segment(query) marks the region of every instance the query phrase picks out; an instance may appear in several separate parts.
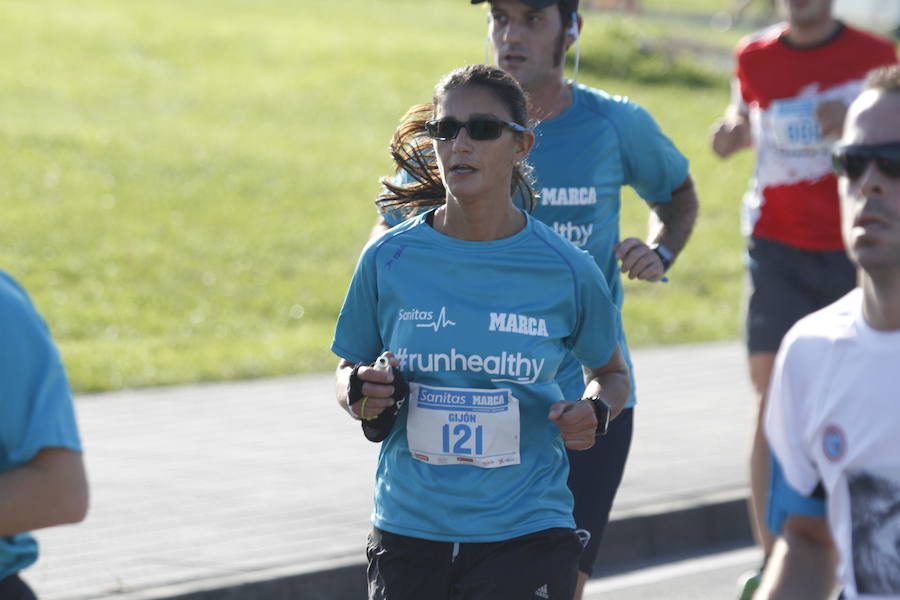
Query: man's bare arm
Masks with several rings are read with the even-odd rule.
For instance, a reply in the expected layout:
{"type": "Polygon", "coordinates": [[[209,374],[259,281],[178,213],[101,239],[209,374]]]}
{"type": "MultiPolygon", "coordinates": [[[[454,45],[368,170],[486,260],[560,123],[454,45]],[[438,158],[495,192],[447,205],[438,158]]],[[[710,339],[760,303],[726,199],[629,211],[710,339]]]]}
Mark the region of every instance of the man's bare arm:
{"type": "Polygon", "coordinates": [[[88,486],[81,453],[63,448],[44,448],[28,463],[0,474],[0,537],[9,536],[56,525],[78,522],[85,517],[88,506],[88,486]]]}
{"type": "Polygon", "coordinates": [[[689,176],[672,193],[672,201],[665,203],[652,203],[648,225],[648,235],[646,243],[638,238],[627,238],[615,246],[616,257],[621,261],[621,271],[628,274],[628,278],[649,281],[659,281],[664,277],[665,269],[660,257],[651,249],[658,244],[664,244],[676,258],[686,244],[691,234],[699,212],[699,204],[691,177],[689,176]]]}
{"type": "Polygon", "coordinates": [[[727,108],[724,116],[713,125],[713,131],[711,137],[711,146],[714,152],[721,158],[727,158],[736,152],[752,146],[752,136],[748,113],[743,109],[732,104],[727,108]]]}
{"type": "Polygon", "coordinates": [[[777,540],[767,565],[759,588],[754,596],[754,600],[786,600],[802,598],[806,600],[826,600],[832,596],[836,583],[836,569],[838,557],[832,541],[826,518],[822,517],[803,517],[792,514],[786,522],[782,536],[777,540]]]}
{"type": "Polygon", "coordinates": [[[699,212],[699,203],[691,177],[689,175],[684,182],[672,192],[672,201],[667,203],[655,203],[651,205],[651,213],[648,228],[648,239],[651,244],[664,244],[673,251],[676,256],[683,250],[691,234],[699,212]]]}

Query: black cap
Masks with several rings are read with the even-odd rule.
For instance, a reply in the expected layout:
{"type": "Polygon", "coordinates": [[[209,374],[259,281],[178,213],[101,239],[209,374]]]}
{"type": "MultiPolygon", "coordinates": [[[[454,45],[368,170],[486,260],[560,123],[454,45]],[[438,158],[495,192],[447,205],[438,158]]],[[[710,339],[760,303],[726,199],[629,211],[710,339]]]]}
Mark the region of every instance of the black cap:
{"type": "MultiPolygon", "coordinates": [[[[565,12],[577,12],[578,8],[579,0],[519,0],[535,9],[542,9],[557,3],[561,5],[565,12]]],[[[470,0],[471,4],[477,4],[490,0],[470,0]]]]}

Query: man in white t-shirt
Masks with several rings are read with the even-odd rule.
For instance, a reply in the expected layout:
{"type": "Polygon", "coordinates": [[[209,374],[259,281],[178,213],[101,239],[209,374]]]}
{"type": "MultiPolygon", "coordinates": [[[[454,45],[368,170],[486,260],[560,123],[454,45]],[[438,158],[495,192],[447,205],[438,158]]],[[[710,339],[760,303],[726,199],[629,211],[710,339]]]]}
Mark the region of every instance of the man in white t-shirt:
{"type": "Polygon", "coordinates": [[[766,435],[790,485],[802,494],[826,497],[827,518],[789,518],[767,567],[757,598],[828,598],[838,582],[845,598],[900,598],[900,389],[896,383],[900,364],[900,66],[873,70],[861,95],[850,105],[841,142],[833,149],[834,164],[839,177],[842,230],[849,257],[859,270],[859,287],[835,303],[799,321],[786,336],[776,360],[765,421],[766,435]]]}

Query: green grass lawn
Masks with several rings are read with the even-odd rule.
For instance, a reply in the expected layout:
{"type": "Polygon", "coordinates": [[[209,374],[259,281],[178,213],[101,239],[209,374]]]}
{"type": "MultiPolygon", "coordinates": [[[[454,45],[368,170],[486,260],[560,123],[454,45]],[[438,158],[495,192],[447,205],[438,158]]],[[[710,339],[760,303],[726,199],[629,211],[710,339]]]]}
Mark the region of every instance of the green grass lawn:
{"type": "MultiPolygon", "coordinates": [[[[462,63],[484,61],[484,12],[459,0],[344,0],[338,3],[218,0],[158,0],[154,2],[15,0],[0,4],[0,54],[0,196],[5,215],[0,220],[0,266],[24,283],[54,332],[77,390],[95,390],[188,381],[242,378],[330,369],[336,361],[328,350],[333,326],[352,269],[375,215],[371,201],[390,165],[385,148],[398,118],[410,104],[427,100],[437,78],[462,63]]],[[[727,102],[727,79],[634,51],[619,58],[640,61],[636,74],[619,73],[600,57],[612,51],[614,34],[634,38],[633,26],[609,16],[588,15],[582,81],[631,96],[649,108],[690,159],[703,210],[691,245],[664,285],[628,284],[625,321],[635,345],[730,338],[738,336],[741,269],[738,205],[749,171],[750,155],[725,164],[714,159],[707,147],[708,127],[727,102]]],[[[647,210],[627,195],[624,234],[643,234],[647,210]]],[[[657,25],[640,35],[661,36],[657,25]]]]}
{"type": "MultiPolygon", "coordinates": [[[[722,11],[729,12],[734,10],[738,4],[736,0],[639,0],[638,4],[645,11],[656,11],[679,12],[703,14],[711,14],[722,11]]],[[[746,7],[745,14],[750,17],[760,16],[768,13],[769,0],[754,0],[746,7]]],[[[588,2],[601,5],[609,0],[587,0],[588,2]]]]}

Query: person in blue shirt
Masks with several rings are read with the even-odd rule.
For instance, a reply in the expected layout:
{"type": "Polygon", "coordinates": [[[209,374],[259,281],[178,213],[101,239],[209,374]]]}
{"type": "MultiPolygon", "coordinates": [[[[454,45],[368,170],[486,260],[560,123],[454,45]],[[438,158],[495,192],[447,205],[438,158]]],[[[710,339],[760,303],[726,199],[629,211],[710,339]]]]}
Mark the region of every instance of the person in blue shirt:
{"type": "MultiPolygon", "coordinates": [[[[690,236],[699,208],[686,160],[644,108],[628,99],[564,79],[564,56],[577,41],[582,25],[577,0],[490,0],[488,32],[497,65],[512,75],[528,93],[536,143],[529,157],[540,195],[532,215],[593,256],[604,273],[616,305],[621,308],[624,296],[619,274],[649,282],[661,281],[690,236]],[[620,188],[631,186],[651,208],[647,242],[634,237],[619,240],[620,188]]],[[[627,408],[611,427],[610,432],[588,452],[570,453],[571,471],[570,484],[575,496],[575,518],[586,545],[580,564],[579,592],[592,571],[614,498],[621,480],[631,441],[636,388],[633,379],[627,408]]],[[[582,382],[578,362],[570,357],[560,370],[559,379],[567,397],[576,397],[582,382]]],[[[381,200],[379,232],[411,215],[408,207],[381,200]]],[[[631,362],[623,329],[617,339],[632,375],[631,362]]]]}
{"type": "Polygon", "coordinates": [[[33,306],[25,291],[8,275],[0,270],[0,597],[4,600],[29,600],[36,597],[18,573],[36,561],[38,554],[36,542],[28,532],[36,529],[83,520],[87,510],[88,488],[70,390],[64,368],[46,325],[33,306]]]}
{"type": "Polygon", "coordinates": [[[574,529],[566,449],[587,450],[626,403],[629,390],[627,367],[618,348],[619,315],[603,275],[590,255],[574,247],[513,203],[514,192],[531,198],[525,159],[533,144],[524,94],[514,79],[496,67],[473,65],[453,71],[437,84],[432,104],[410,111],[391,142],[394,159],[414,180],[402,185],[387,184],[398,206],[437,205],[373,240],[364,248],[339,315],[332,348],[341,359],[337,372],[338,401],[355,419],[377,419],[400,406],[381,446],[376,474],[373,526],[367,549],[369,598],[379,600],[542,598],[569,600],[575,590],[581,543],[574,529]],[[556,380],[558,369],[570,354],[584,366],[585,377],[577,394],[568,397],[556,380]],[[409,383],[409,398],[394,397],[400,374],[409,383]],[[397,371],[370,366],[380,357],[388,360],[397,371]]]}

